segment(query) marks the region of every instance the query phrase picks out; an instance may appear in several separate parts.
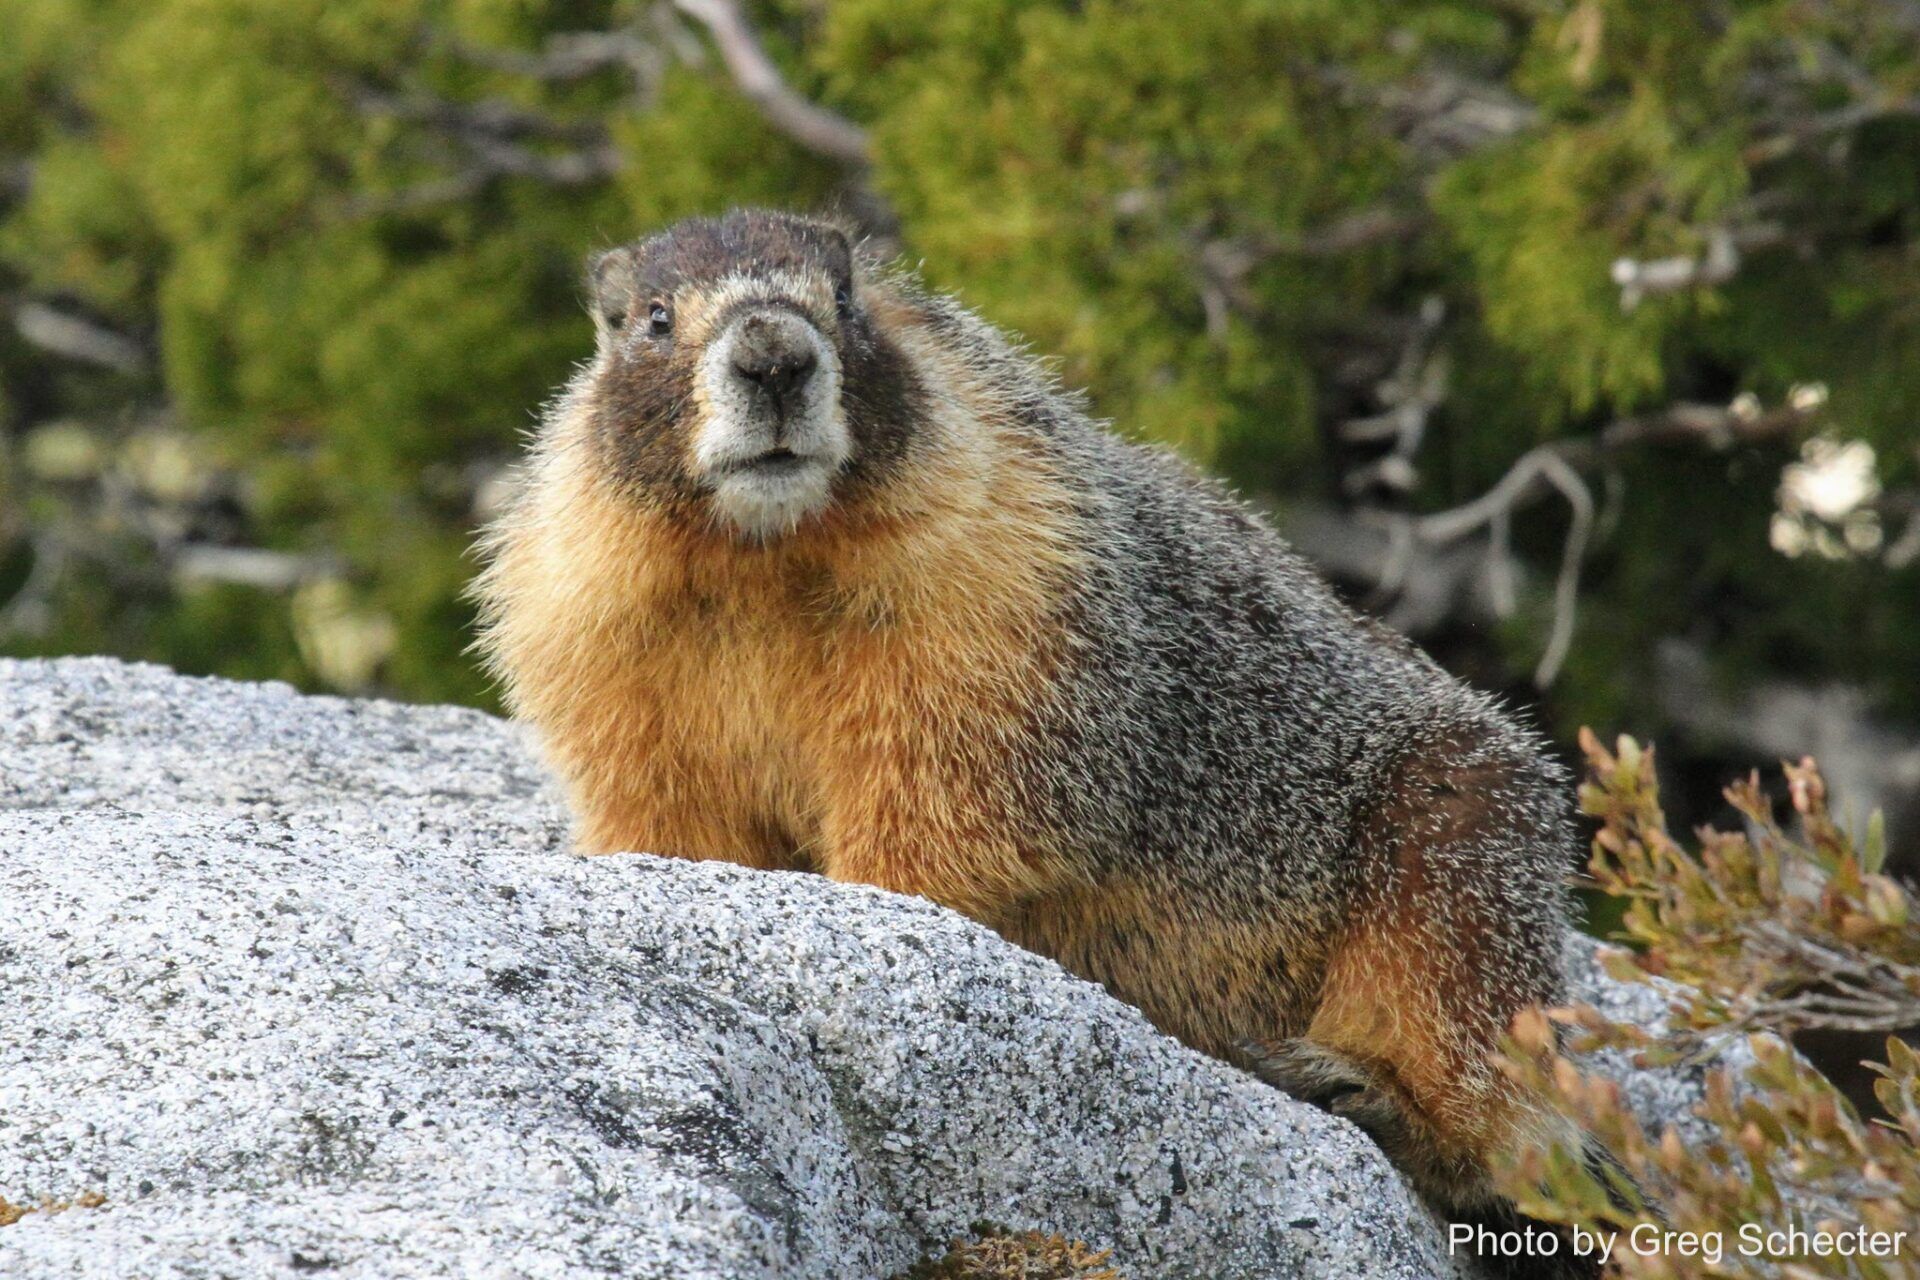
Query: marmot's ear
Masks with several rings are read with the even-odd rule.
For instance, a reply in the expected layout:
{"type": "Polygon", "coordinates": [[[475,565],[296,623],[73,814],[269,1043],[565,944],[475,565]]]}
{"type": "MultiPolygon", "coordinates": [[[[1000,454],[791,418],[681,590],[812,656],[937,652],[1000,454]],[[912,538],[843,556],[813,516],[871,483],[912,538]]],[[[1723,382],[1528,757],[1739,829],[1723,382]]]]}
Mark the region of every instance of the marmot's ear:
{"type": "Polygon", "coordinates": [[[587,305],[598,332],[603,334],[620,326],[612,317],[624,318],[624,310],[629,303],[631,269],[634,263],[634,255],[630,246],[622,246],[589,255],[587,260],[584,283],[587,296],[587,305]]]}
{"type": "Polygon", "coordinates": [[[828,224],[824,229],[826,242],[826,254],[830,268],[836,279],[847,279],[852,273],[853,257],[849,238],[842,228],[828,224]]]}

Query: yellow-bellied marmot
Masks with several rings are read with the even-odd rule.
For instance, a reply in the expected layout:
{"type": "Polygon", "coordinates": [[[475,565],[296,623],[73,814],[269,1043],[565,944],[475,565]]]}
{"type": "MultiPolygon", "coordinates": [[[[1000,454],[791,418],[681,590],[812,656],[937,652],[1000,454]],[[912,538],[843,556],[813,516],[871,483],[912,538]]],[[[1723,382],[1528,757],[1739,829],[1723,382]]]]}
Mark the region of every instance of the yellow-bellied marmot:
{"type": "Polygon", "coordinates": [[[598,351],[549,412],[515,506],[488,535],[483,644],[517,714],[535,726],[569,790],[583,851],[631,850],[820,872],[945,903],[1108,988],[1171,1033],[1360,1122],[1443,1208],[1462,1216],[1501,1212],[1484,1173],[1491,1153],[1539,1138],[1552,1122],[1487,1062],[1514,1013],[1559,996],[1563,873],[1573,849],[1563,777],[1526,733],[1404,641],[1344,607],[1258,516],[1168,456],[1122,442],[1095,424],[1038,363],[961,306],[861,258],[838,229],[788,214],[742,212],[687,223],[597,258],[590,272],[598,351]]]}

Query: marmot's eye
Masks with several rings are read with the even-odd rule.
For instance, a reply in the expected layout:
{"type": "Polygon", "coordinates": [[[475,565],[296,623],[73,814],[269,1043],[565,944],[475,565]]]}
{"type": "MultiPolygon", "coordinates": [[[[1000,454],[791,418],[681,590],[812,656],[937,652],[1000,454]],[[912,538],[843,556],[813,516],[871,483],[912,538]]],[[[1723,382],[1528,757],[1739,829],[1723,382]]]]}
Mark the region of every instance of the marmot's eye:
{"type": "Polygon", "coordinates": [[[651,333],[655,336],[663,336],[669,333],[672,327],[671,315],[664,304],[656,302],[650,308],[649,316],[651,333]]]}
{"type": "Polygon", "coordinates": [[[834,299],[836,308],[843,313],[851,309],[852,294],[850,285],[842,285],[836,289],[834,299]]]}

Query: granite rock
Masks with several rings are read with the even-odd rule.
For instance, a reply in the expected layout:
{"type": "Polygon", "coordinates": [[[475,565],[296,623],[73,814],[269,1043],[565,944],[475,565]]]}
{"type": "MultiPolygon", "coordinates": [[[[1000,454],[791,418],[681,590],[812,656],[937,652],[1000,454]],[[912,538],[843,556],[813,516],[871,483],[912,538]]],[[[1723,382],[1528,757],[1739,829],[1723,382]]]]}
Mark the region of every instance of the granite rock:
{"type": "MultiPolygon", "coordinates": [[[[933,904],[818,878],[635,855],[582,860],[567,852],[564,813],[516,727],[473,711],[301,696],[285,686],[182,678],[159,668],[88,659],[0,663],[0,1196],[17,1205],[103,1196],[100,1207],[32,1214],[0,1230],[0,1277],[603,1277],[735,1280],[889,1276],[982,1218],[1108,1244],[1129,1278],[1421,1277],[1459,1273],[1440,1226],[1361,1134],[1165,1037],[1104,992],[933,904]]],[[[1635,1083],[1649,1114],[1676,1115],[1698,1094],[1675,1076],[1635,1083]]],[[[1659,1000],[1589,975],[1590,997],[1657,1015],[1659,1000]]]]}

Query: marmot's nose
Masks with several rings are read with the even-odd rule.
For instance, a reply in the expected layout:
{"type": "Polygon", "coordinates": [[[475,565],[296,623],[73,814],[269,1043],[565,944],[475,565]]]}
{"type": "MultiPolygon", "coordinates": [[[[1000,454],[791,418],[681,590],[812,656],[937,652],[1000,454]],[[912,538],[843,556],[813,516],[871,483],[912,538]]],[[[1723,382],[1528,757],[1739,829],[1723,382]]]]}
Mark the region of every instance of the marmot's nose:
{"type": "Polygon", "coordinates": [[[779,403],[805,383],[816,367],[817,361],[812,345],[787,325],[753,317],[743,322],[742,331],[732,353],[731,362],[738,375],[765,391],[779,403]]]}

